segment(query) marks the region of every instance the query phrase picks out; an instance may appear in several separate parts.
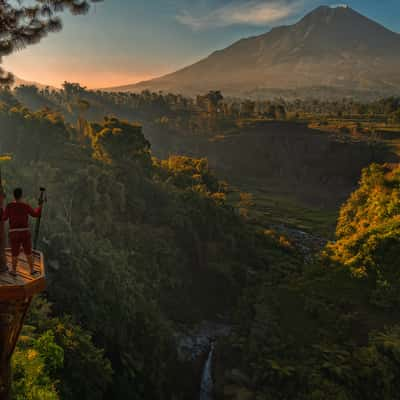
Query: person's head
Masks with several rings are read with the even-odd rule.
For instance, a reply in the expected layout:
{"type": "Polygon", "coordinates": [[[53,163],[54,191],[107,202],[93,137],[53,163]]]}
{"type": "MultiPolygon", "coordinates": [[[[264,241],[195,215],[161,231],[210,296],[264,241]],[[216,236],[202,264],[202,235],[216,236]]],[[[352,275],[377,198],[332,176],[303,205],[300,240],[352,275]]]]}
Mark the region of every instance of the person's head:
{"type": "Polygon", "coordinates": [[[13,193],[14,195],[14,197],[16,201],[20,201],[22,199],[23,195],[23,190],[20,188],[16,188],[13,193]]]}

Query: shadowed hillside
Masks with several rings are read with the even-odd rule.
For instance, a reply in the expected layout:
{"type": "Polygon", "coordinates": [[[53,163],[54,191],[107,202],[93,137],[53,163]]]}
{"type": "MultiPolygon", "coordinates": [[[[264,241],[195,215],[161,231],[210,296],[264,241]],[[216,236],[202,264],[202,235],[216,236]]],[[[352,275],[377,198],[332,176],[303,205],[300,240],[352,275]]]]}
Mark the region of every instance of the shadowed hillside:
{"type": "Polygon", "coordinates": [[[285,194],[292,198],[296,198],[309,205],[321,207],[333,207],[339,205],[355,187],[360,177],[361,170],[373,162],[398,162],[398,156],[380,143],[353,140],[349,138],[341,138],[335,135],[309,128],[304,124],[285,122],[263,122],[242,128],[240,134],[223,137],[206,138],[174,136],[158,130],[148,129],[147,133],[154,145],[154,149],[164,156],[171,153],[208,157],[211,167],[215,168],[221,175],[236,183],[245,183],[252,182],[254,187],[267,187],[277,193],[285,194]]]}

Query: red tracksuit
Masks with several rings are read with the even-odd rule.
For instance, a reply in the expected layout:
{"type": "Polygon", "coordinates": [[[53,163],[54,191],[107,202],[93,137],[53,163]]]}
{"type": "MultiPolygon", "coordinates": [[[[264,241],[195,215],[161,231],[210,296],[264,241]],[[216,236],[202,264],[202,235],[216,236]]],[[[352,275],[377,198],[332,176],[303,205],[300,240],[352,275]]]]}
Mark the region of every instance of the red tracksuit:
{"type": "Polygon", "coordinates": [[[25,255],[32,255],[32,244],[31,233],[29,227],[29,216],[36,218],[41,217],[41,207],[34,209],[26,203],[20,202],[13,202],[8,204],[3,214],[3,220],[9,220],[9,236],[12,253],[16,258],[19,254],[22,245],[25,255]]]}

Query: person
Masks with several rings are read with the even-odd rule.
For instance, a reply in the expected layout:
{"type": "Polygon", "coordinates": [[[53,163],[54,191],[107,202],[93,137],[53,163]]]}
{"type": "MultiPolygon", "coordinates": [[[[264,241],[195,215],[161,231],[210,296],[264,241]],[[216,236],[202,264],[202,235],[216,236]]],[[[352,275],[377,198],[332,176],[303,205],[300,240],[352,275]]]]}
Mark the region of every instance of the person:
{"type": "Polygon", "coordinates": [[[3,213],[3,220],[5,221],[9,220],[9,236],[12,258],[12,269],[10,273],[15,276],[16,274],[18,259],[20,253],[21,245],[27,258],[31,275],[35,275],[32,248],[32,241],[31,232],[29,226],[29,217],[38,218],[41,216],[42,209],[41,204],[38,208],[34,209],[28,204],[23,201],[23,190],[17,187],[14,191],[14,201],[8,204],[3,213]]]}

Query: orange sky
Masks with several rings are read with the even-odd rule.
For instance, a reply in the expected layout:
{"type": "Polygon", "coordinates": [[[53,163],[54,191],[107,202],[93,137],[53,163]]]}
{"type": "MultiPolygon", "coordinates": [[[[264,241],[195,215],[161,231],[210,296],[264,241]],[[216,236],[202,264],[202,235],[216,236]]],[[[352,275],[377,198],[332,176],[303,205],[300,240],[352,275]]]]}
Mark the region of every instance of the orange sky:
{"type": "Polygon", "coordinates": [[[140,73],[133,73],[126,71],[119,71],[91,70],[88,74],[88,69],[84,66],[80,66],[76,68],[72,65],[67,65],[63,66],[57,63],[53,67],[51,59],[45,66],[30,62],[24,57],[19,57],[16,55],[5,60],[4,65],[5,69],[13,72],[16,77],[28,81],[36,82],[56,87],[60,87],[64,79],[73,82],[78,82],[86,86],[91,89],[126,85],[154,78],[160,75],[159,73],[150,73],[146,74],[140,73]]]}

